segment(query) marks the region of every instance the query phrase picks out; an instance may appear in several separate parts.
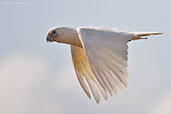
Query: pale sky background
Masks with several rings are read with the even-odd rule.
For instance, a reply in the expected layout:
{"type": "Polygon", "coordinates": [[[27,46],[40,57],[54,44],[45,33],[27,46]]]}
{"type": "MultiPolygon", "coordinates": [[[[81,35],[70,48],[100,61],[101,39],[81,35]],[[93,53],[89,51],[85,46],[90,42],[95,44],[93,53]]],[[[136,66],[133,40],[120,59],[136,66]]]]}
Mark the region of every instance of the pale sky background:
{"type": "Polygon", "coordinates": [[[171,31],[171,0],[46,0],[0,0],[0,114],[171,114],[171,72],[170,74],[171,66],[171,31]],[[164,32],[164,34],[160,36],[152,36],[147,40],[136,41],[129,43],[129,52],[128,59],[129,67],[128,69],[129,73],[128,88],[111,97],[106,101],[102,98],[100,104],[96,104],[93,98],[90,101],[81,88],[75,74],[72,63],[69,46],[67,45],[55,43],[46,43],[45,39],[47,34],[48,29],[55,26],[102,26],[110,28],[120,28],[121,30],[134,31],[155,31],[164,32]]]}

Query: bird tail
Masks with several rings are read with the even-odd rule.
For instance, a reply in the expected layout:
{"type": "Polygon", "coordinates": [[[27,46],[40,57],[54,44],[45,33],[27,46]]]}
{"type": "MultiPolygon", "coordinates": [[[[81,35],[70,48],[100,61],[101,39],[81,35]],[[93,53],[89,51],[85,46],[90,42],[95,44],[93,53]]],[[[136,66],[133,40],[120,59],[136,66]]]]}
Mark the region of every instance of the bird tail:
{"type": "Polygon", "coordinates": [[[148,38],[144,36],[157,35],[164,34],[161,32],[130,32],[134,34],[134,37],[130,40],[135,40],[144,39],[148,39],[148,38]]]}

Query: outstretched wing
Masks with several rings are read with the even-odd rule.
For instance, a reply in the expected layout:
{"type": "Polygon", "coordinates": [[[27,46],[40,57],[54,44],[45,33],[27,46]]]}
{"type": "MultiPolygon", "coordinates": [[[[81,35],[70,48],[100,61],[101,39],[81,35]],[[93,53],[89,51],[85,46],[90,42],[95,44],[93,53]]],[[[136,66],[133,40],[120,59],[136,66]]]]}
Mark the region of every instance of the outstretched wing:
{"type": "Polygon", "coordinates": [[[107,99],[107,95],[106,91],[103,90],[101,86],[100,86],[93,73],[91,69],[87,59],[84,52],[83,48],[78,47],[76,46],[72,46],[71,44],[71,49],[72,59],[76,74],[81,86],[86,94],[87,94],[88,97],[91,98],[91,95],[89,90],[87,86],[88,84],[89,86],[91,91],[97,103],[99,103],[100,99],[100,95],[98,89],[99,89],[105,99],[107,99]]]}
{"type": "Polygon", "coordinates": [[[131,34],[124,32],[118,32],[120,31],[115,32],[111,30],[100,29],[86,28],[80,28],[76,31],[78,31],[79,37],[84,49],[86,57],[87,57],[88,61],[87,63],[89,63],[92,71],[95,77],[95,78],[103,89],[105,91],[107,90],[111,96],[112,94],[113,90],[116,94],[118,89],[122,89],[124,85],[126,88],[127,86],[127,80],[128,76],[127,69],[127,53],[128,55],[127,48],[128,48],[127,43],[133,36],[133,34],[131,34]]]}

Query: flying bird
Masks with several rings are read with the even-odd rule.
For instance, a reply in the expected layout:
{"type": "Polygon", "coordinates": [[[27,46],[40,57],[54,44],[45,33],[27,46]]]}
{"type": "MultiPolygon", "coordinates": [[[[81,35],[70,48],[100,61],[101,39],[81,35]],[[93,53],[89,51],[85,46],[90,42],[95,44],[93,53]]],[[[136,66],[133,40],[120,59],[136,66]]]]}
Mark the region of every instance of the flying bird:
{"type": "Polygon", "coordinates": [[[78,80],[82,88],[88,97],[91,98],[91,92],[97,104],[100,100],[100,93],[107,101],[108,95],[118,94],[118,90],[122,90],[123,88],[128,86],[127,80],[128,78],[128,74],[127,69],[128,65],[127,61],[128,49],[127,43],[134,40],[147,39],[146,36],[163,34],[160,32],[131,32],[123,31],[116,29],[112,29],[100,27],[54,27],[49,30],[46,40],[49,42],[55,42],[69,44],[71,49],[72,60],[78,80]]]}

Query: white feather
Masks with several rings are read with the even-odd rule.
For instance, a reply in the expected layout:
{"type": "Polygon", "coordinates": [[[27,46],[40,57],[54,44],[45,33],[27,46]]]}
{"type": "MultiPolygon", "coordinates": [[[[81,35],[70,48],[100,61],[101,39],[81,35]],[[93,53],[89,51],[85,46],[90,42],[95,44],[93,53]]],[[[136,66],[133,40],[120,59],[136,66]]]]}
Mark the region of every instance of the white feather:
{"type": "Polygon", "coordinates": [[[96,78],[104,89],[107,89],[111,96],[112,94],[112,89],[116,94],[117,92],[117,87],[121,89],[123,84],[126,88],[127,86],[127,73],[126,69],[127,65],[127,47],[128,49],[127,43],[133,36],[133,35],[128,33],[118,32],[107,31],[99,29],[84,28],[80,28],[79,30],[78,28],[79,37],[82,43],[85,52],[89,62],[92,70],[96,78]],[[106,72],[110,72],[110,75],[106,73],[106,72]]]}

